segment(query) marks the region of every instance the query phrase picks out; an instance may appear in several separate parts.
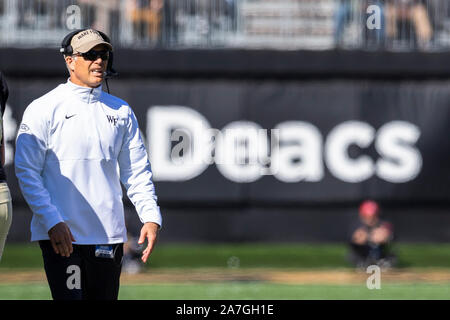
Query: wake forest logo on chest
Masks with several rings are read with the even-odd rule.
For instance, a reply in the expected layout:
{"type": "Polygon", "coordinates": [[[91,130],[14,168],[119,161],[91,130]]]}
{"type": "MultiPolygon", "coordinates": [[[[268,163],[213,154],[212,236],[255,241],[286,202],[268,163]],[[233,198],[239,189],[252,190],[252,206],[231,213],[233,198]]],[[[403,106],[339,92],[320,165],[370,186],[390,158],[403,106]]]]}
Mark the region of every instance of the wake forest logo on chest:
{"type": "Polygon", "coordinates": [[[107,115],[106,116],[109,122],[110,123],[115,126],[116,126],[118,121],[118,117],[117,116],[107,115]]]}

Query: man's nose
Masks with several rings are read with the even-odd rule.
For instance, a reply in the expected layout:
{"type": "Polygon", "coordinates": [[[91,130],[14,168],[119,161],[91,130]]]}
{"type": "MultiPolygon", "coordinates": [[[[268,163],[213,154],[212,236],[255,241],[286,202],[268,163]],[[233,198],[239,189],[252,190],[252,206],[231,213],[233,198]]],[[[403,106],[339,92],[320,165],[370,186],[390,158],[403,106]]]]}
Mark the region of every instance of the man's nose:
{"type": "Polygon", "coordinates": [[[102,67],[106,66],[106,60],[102,60],[99,56],[97,59],[92,62],[100,67],[102,67]]]}

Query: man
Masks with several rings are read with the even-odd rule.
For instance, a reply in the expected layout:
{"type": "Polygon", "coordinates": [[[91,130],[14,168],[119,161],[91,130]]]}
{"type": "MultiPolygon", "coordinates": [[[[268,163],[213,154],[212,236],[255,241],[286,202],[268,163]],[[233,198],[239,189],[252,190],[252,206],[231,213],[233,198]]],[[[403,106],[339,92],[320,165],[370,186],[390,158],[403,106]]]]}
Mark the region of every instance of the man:
{"type": "Polygon", "coordinates": [[[377,202],[370,200],[366,200],[359,206],[359,212],[360,226],[353,232],[351,240],[352,260],[358,267],[365,267],[372,264],[377,264],[383,267],[390,267],[393,263],[393,257],[389,252],[389,245],[393,238],[392,225],[386,221],[382,221],[379,217],[379,206],[377,202]]]}
{"type": "Polygon", "coordinates": [[[3,123],[2,119],[6,106],[6,102],[8,98],[9,91],[5,80],[0,71],[0,137],[1,145],[0,150],[1,154],[0,163],[0,260],[1,262],[4,247],[6,240],[12,221],[12,205],[10,193],[8,186],[6,182],[6,175],[4,170],[5,160],[5,150],[3,128],[3,123]]]}
{"type": "Polygon", "coordinates": [[[434,31],[430,18],[430,14],[433,8],[428,8],[429,3],[427,3],[421,0],[403,0],[397,1],[387,0],[386,13],[387,27],[386,32],[389,39],[394,40],[398,43],[400,41],[410,49],[428,49],[432,40],[434,31]]]}
{"type": "Polygon", "coordinates": [[[138,123],[133,112],[126,102],[102,91],[102,85],[107,69],[107,63],[113,46],[97,30],[89,29],[80,31],[72,37],[70,54],[64,56],[70,75],[68,81],[31,103],[25,111],[16,142],[15,168],[21,190],[33,213],[31,225],[32,241],[38,241],[42,251],[47,278],[54,299],[117,299],[123,251],[123,243],[127,241],[120,181],[125,186],[128,196],[134,205],[143,224],[139,240],[142,245],[147,238],[148,244],[142,255],[142,261],[146,262],[154,247],[162,220],[151,178],[152,174],[145,147],[140,136],[138,123]]]}

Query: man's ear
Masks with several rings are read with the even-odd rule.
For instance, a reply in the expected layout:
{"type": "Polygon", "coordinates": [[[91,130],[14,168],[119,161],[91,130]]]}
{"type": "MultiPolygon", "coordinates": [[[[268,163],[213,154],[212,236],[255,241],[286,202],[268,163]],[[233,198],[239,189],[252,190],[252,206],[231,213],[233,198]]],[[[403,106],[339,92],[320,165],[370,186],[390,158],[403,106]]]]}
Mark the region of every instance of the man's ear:
{"type": "Polygon", "coordinates": [[[66,56],[65,59],[67,66],[67,67],[69,70],[69,71],[73,72],[75,68],[75,58],[72,56],[66,56]]]}

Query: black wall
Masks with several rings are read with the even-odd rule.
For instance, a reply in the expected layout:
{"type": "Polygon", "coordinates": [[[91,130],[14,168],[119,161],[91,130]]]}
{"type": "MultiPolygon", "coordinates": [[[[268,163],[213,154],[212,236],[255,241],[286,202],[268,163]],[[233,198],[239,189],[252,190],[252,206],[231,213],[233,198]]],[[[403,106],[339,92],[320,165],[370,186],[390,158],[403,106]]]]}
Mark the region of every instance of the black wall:
{"type": "MultiPolygon", "coordinates": [[[[154,152],[148,121],[148,111],[156,106],[169,110],[175,106],[182,106],[205,118],[211,128],[222,129],[234,121],[248,121],[270,131],[281,123],[289,121],[307,125],[318,133],[320,145],[317,149],[318,160],[313,160],[322,171],[320,175],[310,175],[288,182],[270,172],[250,181],[236,182],[212,164],[190,180],[171,180],[154,178],[164,218],[164,231],[161,235],[162,241],[345,241],[357,218],[357,206],[362,199],[372,198],[380,201],[385,217],[393,221],[398,241],[450,241],[450,144],[448,140],[450,124],[450,73],[449,54],[350,52],[332,51],[320,52],[228,50],[146,51],[119,50],[115,54],[115,66],[121,75],[109,82],[112,93],[127,101],[136,113],[150,153],[154,152]],[[364,157],[372,163],[374,170],[366,176],[351,182],[336,174],[326,157],[332,148],[327,147],[330,135],[338,126],[354,122],[373,129],[373,139],[363,147],[351,142],[345,153],[351,161],[364,157]],[[420,136],[412,142],[400,134],[393,146],[420,156],[418,172],[396,182],[375,170],[381,160],[394,167],[402,168],[402,157],[376,146],[384,127],[394,122],[417,128],[420,136]]],[[[16,122],[20,123],[22,113],[30,102],[66,80],[67,74],[62,58],[55,49],[1,49],[0,54],[0,68],[6,76],[11,90],[10,106],[16,122]]],[[[15,206],[13,226],[9,236],[13,242],[28,239],[30,213],[23,201],[11,164],[6,168],[15,206]]],[[[128,223],[132,231],[138,230],[139,224],[130,204],[126,201],[128,223]]],[[[302,137],[290,144],[302,147],[302,137]]],[[[305,160],[299,157],[297,164],[305,160]]]]}

